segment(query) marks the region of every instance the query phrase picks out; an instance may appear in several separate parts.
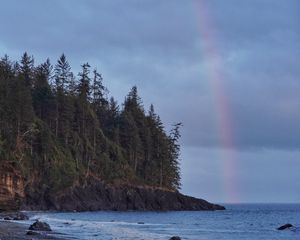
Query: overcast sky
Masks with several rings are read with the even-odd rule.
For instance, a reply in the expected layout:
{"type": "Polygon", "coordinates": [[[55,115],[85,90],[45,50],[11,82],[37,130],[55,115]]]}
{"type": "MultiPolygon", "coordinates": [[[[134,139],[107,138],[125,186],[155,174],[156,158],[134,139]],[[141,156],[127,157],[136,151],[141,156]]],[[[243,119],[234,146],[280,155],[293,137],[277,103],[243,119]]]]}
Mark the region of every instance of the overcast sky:
{"type": "Polygon", "coordinates": [[[300,0],[201,0],[197,1],[181,0],[80,0],[76,1],[66,0],[16,0],[4,1],[0,0],[0,55],[8,54],[13,60],[19,59],[24,51],[35,56],[38,63],[49,57],[54,62],[64,52],[76,73],[83,62],[88,62],[102,73],[106,85],[114,97],[121,103],[132,85],[136,85],[147,109],[152,102],[166,126],[179,121],[183,122],[182,135],[182,192],[217,202],[300,202],[300,59],[300,0]]]}

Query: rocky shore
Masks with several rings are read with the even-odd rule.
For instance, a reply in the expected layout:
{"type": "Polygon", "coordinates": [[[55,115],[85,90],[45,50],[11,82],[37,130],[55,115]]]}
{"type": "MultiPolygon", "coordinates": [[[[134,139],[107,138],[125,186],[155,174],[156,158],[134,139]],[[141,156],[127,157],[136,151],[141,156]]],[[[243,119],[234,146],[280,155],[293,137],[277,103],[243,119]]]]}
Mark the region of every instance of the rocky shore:
{"type": "Polygon", "coordinates": [[[91,176],[80,182],[74,183],[73,186],[60,190],[55,190],[50,188],[45,184],[40,183],[37,181],[24,181],[20,172],[16,171],[12,166],[2,166],[0,173],[0,211],[37,210],[77,211],[91,211],[104,210],[127,211],[181,211],[220,210],[226,209],[222,206],[210,203],[202,199],[199,199],[184,195],[176,191],[154,187],[144,186],[140,186],[125,184],[117,184],[107,183],[91,176]]]}
{"type": "MultiPolygon", "coordinates": [[[[146,186],[141,186],[109,184],[94,178],[89,178],[84,182],[79,183],[62,191],[54,192],[49,188],[36,185],[25,184],[17,174],[7,171],[0,179],[0,220],[0,240],[43,239],[63,239],[63,234],[62,236],[46,230],[36,231],[36,225],[40,228],[41,221],[31,225],[26,223],[21,224],[14,221],[28,220],[28,217],[18,210],[43,210],[66,211],[94,211],[103,210],[126,211],[176,211],[225,210],[223,206],[210,203],[204,200],[186,196],[176,191],[174,191],[146,186]]],[[[46,227],[48,223],[43,223],[46,227]]]]}
{"type": "Polygon", "coordinates": [[[71,187],[55,194],[51,194],[46,189],[43,191],[37,191],[33,189],[27,192],[25,202],[20,208],[26,210],[46,210],[69,211],[91,211],[104,210],[127,211],[189,211],[212,210],[224,210],[225,208],[219,205],[210,203],[202,199],[199,199],[183,195],[177,191],[170,191],[161,189],[142,186],[134,186],[122,185],[118,186],[105,183],[91,178],[86,183],[71,187]]]}
{"type": "Polygon", "coordinates": [[[9,221],[1,220],[0,223],[0,239],[3,240],[23,240],[30,239],[30,240],[35,239],[37,240],[42,239],[46,239],[59,240],[57,239],[63,240],[63,238],[59,238],[50,234],[40,233],[41,234],[38,233],[33,236],[34,235],[27,235],[29,225],[9,221]]]}

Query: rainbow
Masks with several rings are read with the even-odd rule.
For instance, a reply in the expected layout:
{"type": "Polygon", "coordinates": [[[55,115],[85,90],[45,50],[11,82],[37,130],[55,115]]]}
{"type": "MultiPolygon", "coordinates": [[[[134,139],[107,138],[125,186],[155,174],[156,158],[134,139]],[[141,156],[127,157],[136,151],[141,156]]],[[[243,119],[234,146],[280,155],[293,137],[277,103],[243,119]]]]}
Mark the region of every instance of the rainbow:
{"type": "Polygon", "coordinates": [[[208,79],[210,82],[214,97],[217,116],[217,120],[221,144],[225,150],[221,152],[224,153],[221,157],[223,165],[222,168],[225,199],[226,202],[239,202],[239,198],[237,188],[237,158],[235,154],[235,148],[232,122],[228,100],[225,88],[224,89],[225,77],[222,65],[222,61],[217,45],[218,41],[215,24],[213,23],[206,0],[200,0],[196,2],[197,18],[203,47],[203,52],[206,68],[208,79]]]}

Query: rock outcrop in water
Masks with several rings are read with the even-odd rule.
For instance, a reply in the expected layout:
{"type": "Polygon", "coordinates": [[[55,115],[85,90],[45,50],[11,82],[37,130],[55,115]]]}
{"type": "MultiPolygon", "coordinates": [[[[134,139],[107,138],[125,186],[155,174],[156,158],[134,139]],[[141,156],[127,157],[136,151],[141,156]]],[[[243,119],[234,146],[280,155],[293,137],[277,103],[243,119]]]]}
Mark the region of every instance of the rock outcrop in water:
{"type": "Polygon", "coordinates": [[[34,231],[52,231],[49,224],[45,222],[42,222],[38,220],[35,222],[31,225],[30,224],[29,230],[34,231]]]}
{"type": "Polygon", "coordinates": [[[105,184],[104,182],[91,178],[83,185],[78,185],[64,190],[54,195],[49,195],[46,190],[44,193],[28,193],[28,194],[24,208],[32,210],[46,210],[71,211],[85,211],[108,210],[125,211],[129,210],[146,211],[189,210],[225,210],[223,206],[212,204],[204,200],[183,195],[176,191],[169,191],[151,187],[131,186],[122,185],[118,186],[110,184],[105,184]]]}
{"type": "Polygon", "coordinates": [[[13,220],[20,221],[27,220],[30,218],[27,215],[21,212],[12,212],[8,213],[10,212],[6,213],[8,212],[5,213],[0,215],[0,218],[3,218],[5,220],[13,220]]]}
{"type": "Polygon", "coordinates": [[[182,239],[178,236],[174,236],[169,239],[170,240],[180,240],[182,239]]]}
{"type": "Polygon", "coordinates": [[[293,225],[288,223],[288,224],[283,225],[277,228],[277,230],[283,230],[288,229],[293,227],[293,225]]]}

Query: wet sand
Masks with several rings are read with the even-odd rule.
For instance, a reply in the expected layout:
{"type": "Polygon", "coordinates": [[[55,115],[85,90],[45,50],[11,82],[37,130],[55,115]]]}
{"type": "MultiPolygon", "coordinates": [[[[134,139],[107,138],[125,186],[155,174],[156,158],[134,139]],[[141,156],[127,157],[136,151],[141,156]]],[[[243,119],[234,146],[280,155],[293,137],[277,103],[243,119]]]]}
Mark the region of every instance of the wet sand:
{"type": "Polygon", "coordinates": [[[22,224],[14,222],[1,220],[0,223],[0,240],[21,240],[26,239],[30,240],[37,239],[35,240],[44,239],[56,239],[56,240],[60,239],[61,240],[66,238],[59,238],[55,236],[51,236],[51,232],[50,232],[46,234],[41,233],[40,235],[26,235],[29,225],[25,224],[22,224]]]}

